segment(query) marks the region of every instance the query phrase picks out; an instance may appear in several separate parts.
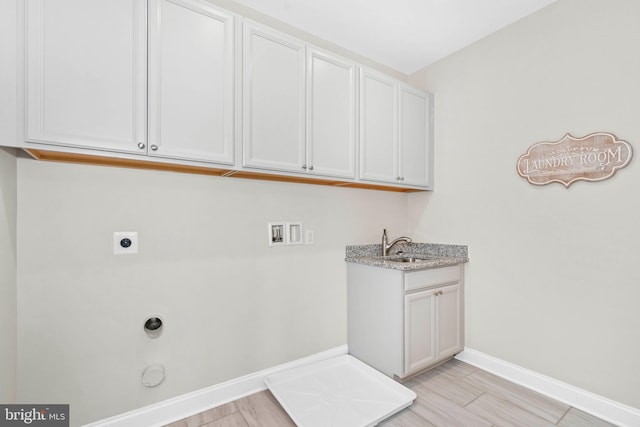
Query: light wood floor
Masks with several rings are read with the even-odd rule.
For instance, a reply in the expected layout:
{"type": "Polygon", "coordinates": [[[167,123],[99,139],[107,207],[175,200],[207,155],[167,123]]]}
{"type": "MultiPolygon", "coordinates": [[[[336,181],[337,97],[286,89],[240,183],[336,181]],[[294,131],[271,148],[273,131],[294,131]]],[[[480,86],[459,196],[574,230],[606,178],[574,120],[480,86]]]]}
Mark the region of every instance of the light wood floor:
{"type": "MultiPolygon", "coordinates": [[[[524,427],[555,426],[568,427],[611,426],[613,425],[569,406],[517,385],[457,360],[451,361],[404,383],[418,395],[416,401],[408,408],[379,424],[386,427],[423,427],[436,426],[485,427],[520,426],[524,427]]],[[[282,427],[296,426],[269,391],[263,391],[171,424],[165,427],[282,427]]]]}

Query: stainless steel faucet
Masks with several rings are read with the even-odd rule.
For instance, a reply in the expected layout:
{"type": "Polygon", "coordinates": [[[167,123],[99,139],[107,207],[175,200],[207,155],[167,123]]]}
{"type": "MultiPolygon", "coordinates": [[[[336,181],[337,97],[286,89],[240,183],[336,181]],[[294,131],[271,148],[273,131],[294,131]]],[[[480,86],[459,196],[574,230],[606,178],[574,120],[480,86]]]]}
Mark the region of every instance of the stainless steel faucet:
{"type": "Polygon", "coordinates": [[[397,238],[390,243],[388,243],[388,239],[386,231],[386,229],[383,230],[382,241],[382,252],[383,256],[387,256],[388,255],[388,251],[397,243],[401,241],[403,241],[407,243],[411,243],[412,241],[410,238],[406,237],[401,237],[397,238]]]}

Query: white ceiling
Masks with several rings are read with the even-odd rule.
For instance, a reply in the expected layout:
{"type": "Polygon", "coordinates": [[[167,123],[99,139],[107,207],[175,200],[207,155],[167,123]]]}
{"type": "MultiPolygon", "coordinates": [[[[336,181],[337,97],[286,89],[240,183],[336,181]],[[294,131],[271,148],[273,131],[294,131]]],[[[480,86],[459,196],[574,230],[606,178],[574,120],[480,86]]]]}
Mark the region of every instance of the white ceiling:
{"type": "Polygon", "coordinates": [[[235,0],[239,3],[399,71],[410,74],[548,5],[557,0],[235,0]]]}

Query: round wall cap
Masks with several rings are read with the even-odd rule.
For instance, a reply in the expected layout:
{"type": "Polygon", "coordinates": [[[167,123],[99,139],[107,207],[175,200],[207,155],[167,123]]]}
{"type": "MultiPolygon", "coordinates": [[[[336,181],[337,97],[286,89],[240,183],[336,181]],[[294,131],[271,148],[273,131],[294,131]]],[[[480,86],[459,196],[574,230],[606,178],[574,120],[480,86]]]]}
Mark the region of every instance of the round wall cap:
{"type": "Polygon", "coordinates": [[[164,381],[165,377],[165,370],[163,365],[159,363],[149,365],[147,368],[145,368],[142,374],[142,382],[145,387],[153,388],[158,386],[164,381]]]}

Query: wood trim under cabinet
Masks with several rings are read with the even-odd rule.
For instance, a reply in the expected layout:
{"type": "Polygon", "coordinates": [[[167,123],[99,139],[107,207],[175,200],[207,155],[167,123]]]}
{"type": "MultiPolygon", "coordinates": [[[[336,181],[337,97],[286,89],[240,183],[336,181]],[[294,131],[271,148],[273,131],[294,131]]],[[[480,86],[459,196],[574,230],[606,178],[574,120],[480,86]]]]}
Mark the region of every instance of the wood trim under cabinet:
{"type": "Polygon", "coordinates": [[[219,176],[223,175],[228,171],[224,169],[219,169],[193,166],[154,162],[140,160],[88,155],[84,154],[71,153],[52,151],[28,149],[22,149],[33,158],[37,160],[90,165],[119,167],[150,170],[168,171],[185,173],[209,175],[219,176]]]}
{"type": "Polygon", "coordinates": [[[185,173],[238,178],[283,182],[299,183],[317,185],[375,190],[381,191],[404,192],[404,193],[426,191],[421,189],[397,187],[364,183],[333,180],[326,180],[308,177],[269,174],[242,170],[224,169],[155,162],[140,160],[119,158],[53,151],[30,149],[22,149],[35,160],[102,166],[106,166],[185,173]]]}

